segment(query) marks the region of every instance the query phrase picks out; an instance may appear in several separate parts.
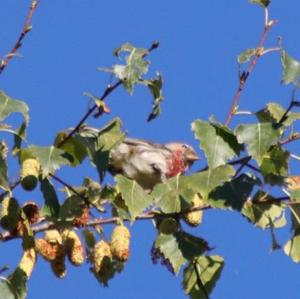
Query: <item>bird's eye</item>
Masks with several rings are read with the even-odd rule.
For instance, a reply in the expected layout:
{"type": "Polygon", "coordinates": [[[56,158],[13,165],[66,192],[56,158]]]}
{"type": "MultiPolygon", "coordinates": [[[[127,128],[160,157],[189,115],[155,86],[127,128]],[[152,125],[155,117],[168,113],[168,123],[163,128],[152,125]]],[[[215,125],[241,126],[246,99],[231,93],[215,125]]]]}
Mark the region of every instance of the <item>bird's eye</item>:
{"type": "Polygon", "coordinates": [[[188,147],[188,145],[184,144],[182,144],[182,148],[187,149],[188,147]]]}

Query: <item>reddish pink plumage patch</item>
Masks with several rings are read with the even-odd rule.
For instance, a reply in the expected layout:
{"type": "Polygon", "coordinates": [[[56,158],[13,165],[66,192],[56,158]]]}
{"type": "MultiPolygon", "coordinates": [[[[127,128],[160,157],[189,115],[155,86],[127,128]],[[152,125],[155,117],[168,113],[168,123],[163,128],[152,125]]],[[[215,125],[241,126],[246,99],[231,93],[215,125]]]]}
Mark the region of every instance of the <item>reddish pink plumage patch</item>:
{"type": "Polygon", "coordinates": [[[168,171],[166,175],[168,178],[171,177],[176,176],[177,174],[185,172],[186,168],[184,164],[183,158],[182,160],[183,155],[182,151],[178,150],[176,151],[174,151],[170,160],[169,159],[168,167],[168,171]]]}

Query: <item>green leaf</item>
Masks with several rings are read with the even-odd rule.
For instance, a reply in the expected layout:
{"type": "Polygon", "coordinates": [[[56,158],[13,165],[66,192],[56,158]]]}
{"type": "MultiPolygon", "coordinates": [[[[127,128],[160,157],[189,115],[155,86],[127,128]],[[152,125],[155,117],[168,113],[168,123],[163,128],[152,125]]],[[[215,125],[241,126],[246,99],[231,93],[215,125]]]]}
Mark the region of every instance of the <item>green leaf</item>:
{"type": "Polygon", "coordinates": [[[222,270],[224,266],[224,259],[219,256],[200,256],[189,264],[187,268],[184,270],[183,279],[183,288],[187,295],[188,294],[190,298],[195,299],[207,299],[209,294],[211,293],[214,288],[216,283],[220,277],[222,270]]]}
{"type": "Polygon", "coordinates": [[[292,83],[297,86],[299,85],[300,67],[300,62],[297,60],[288,55],[286,51],[282,49],[281,48],[280,54],[281,52],[281,61],[283,69],[282,81],[284,84],[288,84],[292,83]]]}
{"type": "Polygon", "coordinates": [[[250,61],[251,58],[256,55],[257,49],[255,48],[249,48],[251,49],[247,49],[240,54],[237,58],[238,63],[241,64],[245,63],[249,61],[250,61]]]}
{"type": "Polygon", "coordinates": [[[112,69],[101,69],[101,70],[113,73],[117,78],[121,80],[124,86],[128,92],[132,95],[134,89],[134,85],[142,78],[142,75],[146,74],[148,71],[149,62],[144,59],[148,53],[147,49],[140,48],[136,48],[130,44],[126,43],[119,48],[114,51],[114,54],[120,58],[122,53],[129,53],[125,57],[125,64],[118,64],[114,65],[112,69]]]}
{"type": "Polygon", "coordinates": [[[156,185],[151,193],[154,197],[156,205],[159,208],[165,213],[173,213],[180,212],[182,208],[182,200],[187,199],[192,199],[195,193],[188,185],[183,182],[182,176],[178,175],[174,177],[169,179],[163,183],[156,185]]]}
{"type": "Polygon", "coordinates": [[[17,296],[12,287],[9,281],[9,280],[6,279],[2,277],[0,277],[0,298],[7,299],[17,299],[17,296]]]}
{"type": "Polygon", "coordinates": [[[131,221],[134,221],[137,216],[153,203],[153,200],[151,196],[143,190],[144,189],[135,182],[135,181],[128,179],[125,177],[121,175],[117,175],[115,178],[118,187],[123,199],[124,199],[126,206],[127,206],[131,216],[131,221]]]}
{"type": "Polygon", "coordinates": [[[257,161],[259,165],[261,164],[264,156],[273,144],[275,144],[278,139],[280,135],[280,130],[270,123],[259,123],[257,124],[244,124],[240,125],[235,129],[235,133],[237,136],[238,142],[242,144],[245,143],[247,144],[249,154],[257,161]]]}
{"type": "Polygon", "coordinates": [[[293,237],[285,244],[284,249],[285,254],[289,256],[294,262],[299,263],[300,261],[300,225],[294,232],[294,233],[293,237]]]}
{"type": "Polygon", "coordinates": [[[70,163],[64,151],[53,146],[47,147],[32,146],[30,147],[20,151],[22,152],[21,153],[26,150],[26,155],[25,154],[21,154],[22,158],[27,155],[31,155],[37,159],[40,162],[42,171],[42,177],[45,178],[47,177],[49,173],[53,173],[57,170],[63,165],[70,165],[70,163]]]}
{"type": "Polygon", "coordinates": [[[21,143],[21,142],[26,136],[25,130],[28,125],[29,121],[29,109],[26,103],[22,101],[13,99],[7,95],[2,91],[0,91],[0,121],[2,121],[8,117],[13,113],[21,113],[23,117],[24,120],[20,127],[16,129],[7,129],[8,132],[15,134],[15,143],[13,148],[15,153],[20,147],[21,143]]]}
{"type": "Polygon", "coordinates": [[[156,78],[148,80],[140,80],[139,83],[148,86],[149,90],[151,93],[153,97],[152,110],[147,119],[148,122],[154,119],[159,116],[161,112],[161,108],[160,105],[163,99],[164,99],[162,93],[162,83],[163,85],[162,77],[160,73],[158,73],[156,78]]]}
{"type": "Polygon", "coordinates": [[[42,215],[47,216],[51,218],[57,218],[59,212],[60,206],[57,195],[55,189],[51,183],[46,177],[45,179],[41,180],[41,191],[43,195],[45,202],[45,204],[42,210],[42,215]]]}
{"type": "Polygon", "coordinates": [[[22,101],[13,99],[7,95],[2,91],[0,91],[0,121],[2,121],[13,113],[21,113],[23,116],[25,123],[28,124],[29,122],[29,109],[26,103],[22,101]]]}
{"type": "Polygon", "coordinates": [[[26,273],[20,268],[18,266],[15,270],[8,278],[12,287],[16,294],[17,294],[16,299],[25,299],[27,294],[27,287],[26,285],[27,281],[27,277],[26,273]]]}
{"type": "Polygon", "coordinates": [[[93,165],[97,167],[101,182],[103,179],[106,171],[108,167],[109,161],[109,152],[124,139],[125,135],[121,130],[122,124],[120,118],[115,118],[99,130],[92,128],[85,128],[81,130],[79,134],[76,138],[79,138],[80,142],[85,145],[89,158],[93,165]]]}
{"type": "MultiPolygon", "coordinates": [[[[288,175],[288,163],[290,155],[290,153],[278,145],[276,145],[271,148],[263,157],[263,159],[260,166],[261,171],[265,178],[265,181],[272,184],[274,180],[274,176],[279,177],[283,177],[288,175]]],[[[275,184],[277,181],[279,180],[275,180],[275,184]]]]}
{"type": "Polygon", "coordinates": [[[229,182],[226,182],[223,186],[217,187],[214,191],[210,193],[208,202],[212,207],[224,209],[231,209],[240,211],[245,203],[248,199],[254,187],[255,186],[260,184],[260,181],[256,178],[254,178],[246,174],[242,174],[238,177],[229,182]]]}
{"type": "Polygon", "coordinates": [[[271,0],[249,0],[250,3],[257,4],[261,6],[266,8],[271,2],[271,0]]]}
{"type": "Polygon", "coordinates": [[[284,249],[285,254],[289,256],[294,262],[299,263],[300,261],[300,204],[298,203],[294,203],[296,204],[290,205],[288,206],[291,212],[292,228],[293,234],[291,239],[285,244],[284,249]]]}
{"type": "Polygon", "coordinates": [[[237,141],[235,135],[231,132],[229,128],[220,124],[215,121],[206,122],[201,120],[197,120],[192,123],[192,131],[194,131],[196,139],[200,140],[200,146],[204,151],[206,157],[208,161],[209,168],[215,168],[226,163],[230,159],[238,155],[243,148],[237,141]]]}
{"type": "Polygon", "coordinates": [[[0,188],[1,188],[8,191],[9,187],[8,173],[6,160],[7,152],[8,148],[4,141],[0,142],[0,188]]]}
{"type": "Polygon", "coordinates": [[[181,266],[185,264],[187,261],[191,260],[195,257],[201,255],[209,249],[208,245],[206,241],[200,238],[191,235],[183,231],[179,231],[174,234],[159,234],[153,246],[154,256],[154,262],[157,262],[160,257],[163,264],[166,262],[170,264],[172,270],[176,275],[180,270],[181,266]]]}
{"type": "MultiPolygon", "coordinates": [[[[87,155],[87,151],[84,145],[78,138],[72,137],[71,137],[59,147],[61,149],[67,153],[66,157],[69,159],[70,163],[71,166],[75,167],[81,164],[87,155]]],[[[60,132],[56,137],[55,143],[54,144],[55,146],[59,145],[62,140],[66,137],[66,133],[64,132],[60,132]]]]}
{"type": "Polygon", "coordinates": [[[281,119],[284,115],[286,111],[282,106],[276,103],[271,102],[267,104],[265,108],[255,113],[257,117],[260,122],[270,122],[275,124],[281,121],[281,123],[284,127],[288,127],[292,125],[295,121],[300,119],[300,113],[288,112],[284,120],[281,119]]]}
{"type": "Polygon", "coordinates": [[[189,176],[184,176],[180,179],[182,179],[182,184],[191,189],[196,193],[200,193],[204,200],[212,190],[230,180],[230,178],[234,175],[235,171],[233,167],[229,165],[223,165],[214,169],[201,172],[193,174],[189,176]]]}
{"type": "Polygon", "coordinates": [[[274,198],[266,193],[261,192],[257,192],[252,201],[247,201],[244,205],[242,210],[242,214],[247,217],[249,221],[253,223],[254,225],[263,229],[270,228],[280,228],[285,226],[287,222],[285,216],[285,206],[280,203],[270,203],[271,201],[275,202],[275,198],[274,198]]]}
{"type": "Polygon", "coordinates": [[[77,217],[80,217],[82,214],[82,209],[84,205],[84,202],[82,198],[76,195],[71,195],[70,197],[66,198],[65,202],[61,205],[59,214],[59,218],[63,221],[68,222],[73,220],[77,217]]]}

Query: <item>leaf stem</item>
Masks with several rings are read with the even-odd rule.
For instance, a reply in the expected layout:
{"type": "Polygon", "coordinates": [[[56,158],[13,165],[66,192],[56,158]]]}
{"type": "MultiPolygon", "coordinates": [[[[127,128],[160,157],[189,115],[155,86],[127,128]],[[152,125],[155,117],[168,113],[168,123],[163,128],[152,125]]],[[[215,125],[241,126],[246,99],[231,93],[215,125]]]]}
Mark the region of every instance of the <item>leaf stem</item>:
{"type": "Polygon", "coordinates": [[[10,51],[0,62],[0,76],[12,58],[16,56],[17,51],[21,48],[22,44],[23,41],[26,36],[31,30],[32,29],[31,22],[33,16],[35,11],[36,11],[39,1],[40,0],[32,0],[28,13],[26,17],[25,23],[23,27],[22,31],[19,36],[13,47],[10,51]]]}

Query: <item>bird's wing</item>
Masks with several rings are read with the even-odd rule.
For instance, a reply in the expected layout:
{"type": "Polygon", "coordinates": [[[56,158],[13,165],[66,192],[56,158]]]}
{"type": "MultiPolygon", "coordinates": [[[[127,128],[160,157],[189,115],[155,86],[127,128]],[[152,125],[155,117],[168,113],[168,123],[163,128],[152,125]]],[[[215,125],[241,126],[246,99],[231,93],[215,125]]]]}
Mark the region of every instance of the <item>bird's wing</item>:
{"type": "Polygon", "coordinates": [[[161,144],[156,143],[142,139],[129,138],[125,138],[122,142],[130,146],[144,147],[148,149],[149,150],[154,149],[152,150],[162,149],[167,151],[170,152],[170,149],[161,144]]]}

